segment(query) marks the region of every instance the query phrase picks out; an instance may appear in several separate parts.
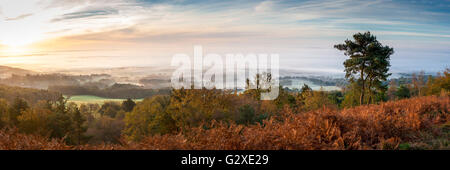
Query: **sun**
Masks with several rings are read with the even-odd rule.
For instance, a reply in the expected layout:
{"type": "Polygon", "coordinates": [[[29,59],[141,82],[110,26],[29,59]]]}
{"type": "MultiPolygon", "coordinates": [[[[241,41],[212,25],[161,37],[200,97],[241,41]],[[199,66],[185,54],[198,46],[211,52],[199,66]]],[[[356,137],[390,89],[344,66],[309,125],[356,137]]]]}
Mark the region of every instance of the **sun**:
{"type": "Polygon", "coordinates": [[[13,56],[26,55],[32,53],[33,49],[30,45],[27,45],[27,43],[14,43],[10,44],[6,44],[2,46],[1,45],[0,51],[0,55],[3,56],[13,56]]]}
{"type": "Polygon", "coordinates": [[[41,40],[40,39],[40,35],[28,32],[22,32],[22,34],[19,33],[15,31],[11,31],[7,34],[5,33],[4,32],[0,38],[0,54],[3,56],[11,56],[26,55],[32,52],[32,48],[34,43],[36,43],[41,40]]]}
{"type": "Polygon", "coordinates": [[[0,44],[5,45],[11,47],[15,47],[26,46],[31,44],[39,40],[39,34],[32,32],[22,32],[10,31],[9,34],[3,34],[1,38],[0,36],[0,44]]]}
{"type": "Polygon", "coordinates": [[[5,37],[2,37],[3,40],[0,43],[0,44],[4,45],[8,47],[15,48],[19,47],[26,46],[34,42],[35,42],[35,40],[24,38],[26,39],[17,38],[5,39],[5,37]]]}
{"type": "Polygon", "coordinates": [[[31,52],[32,47],[34,43],[38,42],[40,40],[38,34],[31,34],[28,32],[24,32],[21,34],[14,31],[10,31],[9,34],[3,34],[3,35],[0,39],[0,44],[1,48],[0,49],[0,53],[3,55],[13,56],[18,55],[24,55],[31,52]]]}

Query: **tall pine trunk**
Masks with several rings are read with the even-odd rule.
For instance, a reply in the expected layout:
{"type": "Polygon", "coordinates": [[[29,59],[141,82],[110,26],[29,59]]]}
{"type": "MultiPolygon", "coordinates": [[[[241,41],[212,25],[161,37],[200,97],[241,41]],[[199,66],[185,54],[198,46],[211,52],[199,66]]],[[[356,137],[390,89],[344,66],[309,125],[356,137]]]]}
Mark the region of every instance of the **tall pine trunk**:
{"type": "Polygon", "coordinates": [[[367,104],[371,104],[372,102],[372,98],[373,94],[371,89],[372,87],[372,80],[373,79],[369,78],[368,87],[368,96],[369,94],[368,98],[369,96],[367,103],[367,104]]]}
{"type": "MultiPolygon", "coordinates": [[[[364,99],[365,87],[364,72],[364,65],[361,70],[361,77],[362,85],[360,99],[360,105],[363,105],[364,103],[364,99]]],[[[363,65],[365,64],[364,62],[363,65]]]]}

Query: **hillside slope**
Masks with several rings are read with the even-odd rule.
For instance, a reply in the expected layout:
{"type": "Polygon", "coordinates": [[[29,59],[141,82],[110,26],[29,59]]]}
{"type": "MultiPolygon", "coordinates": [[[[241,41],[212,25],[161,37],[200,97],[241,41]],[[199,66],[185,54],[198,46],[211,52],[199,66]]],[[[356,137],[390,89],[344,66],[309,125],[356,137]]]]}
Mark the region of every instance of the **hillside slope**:
{"type": "Polygon", "coordinates": [[[6,66],[4,66],[0,65],[0,78],[5,78],[9,77],[13,74],[20,75],[33,74],[37,73],[36,72],[28,70],[17,68],[6,66]]]}
{"type": "Polygon", "coordinates": [[[32,104],[36,103],[40,100],[49,100],[54,101],[58,99],[61,95],[60,93],[46,90],[41,90],[29,88],[15,87],[0,84],[0,98],[7,100],[8,102],[12,102],[17,98],[21,98],[25,100],[29,103],[32,104]]]}

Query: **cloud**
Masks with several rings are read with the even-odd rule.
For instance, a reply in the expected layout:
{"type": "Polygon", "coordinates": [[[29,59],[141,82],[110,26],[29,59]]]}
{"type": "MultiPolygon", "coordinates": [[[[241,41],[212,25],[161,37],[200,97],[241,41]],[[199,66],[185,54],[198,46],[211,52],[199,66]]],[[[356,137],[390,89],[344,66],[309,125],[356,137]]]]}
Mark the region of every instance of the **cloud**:
{"type": "Polygon", "coordinates": [[[258,5],[254,7],[255,12],[264,12],[269,11],[271,10],[273,5],[274,5],[274,2],[270,1],[264,1],[258,4],[258,5]]]}
{"type": "Polygon", "coordinates": [[[264,33],[253,31],[208,31],[200,32],[192,30],[176,31],[154,32],[146,30],[144,31],[138,30],[138,27],[129,27],[131,28],[119,29],[110,31],[79,35],[67,37],[68,40],[100,41],[115,41],[137,43],[169,43],[192,42],[210,40],[215,42],[231,40],[235,40],[250,39],[264,36],[268,36],[264,33]]]}
{"type": "Polygon", "coordinates": [[[76,19],[92,17],[97,16],[104,16],[109,15],[118,14],[118,10],[114,9],[93,9],[89,10],[86,10],[75,12],[63,14],[63,15],[59,17],[52,20],[52,22],[55,22],[65,20],[76,19]]]}
{"type": "Polygon", "coordinates": [[[60,8],[69,9],[76,8],[82,6],[95,6],[105,4],[112,5],[121,4],[129,0],[41,0],[44,5],[45,3],[45,8],[47,9],[56,8],[60,8]]]}
{"type": "Polygon", "coordinates": [[[427,37],[431,37],[446,38],[450,38],[450,35],[442,34],[438,34],[424,33],[408,32],[403,32],[387,31],[380,31],[382,32],[378,32],[384,35],[395,35],[410,36],[427,37]]]}
{"type": "Polygon", "coordinates": [[[10,21],[23,19],[33,15],[34,14],[28,13],[30,14],[24,14],[16,17],[10,18],[5,18],[6,21],[10,21]]]}
{"type": "MultiPolygon", "coordinates": [[[[248,37],[255,38],[253,34],[257,34],[259,38],[263,35],[270,35],[271,39],[290,44],[294,39],[340,39],[358,31],[376,31],[378,35],[399,36],[449,38],[448,26],[428,23],[433,20],[445,21],[445,19],[435,17],[437,13],[449,14],[444,11],[433,11],[433,15],[413,15],[418,12],[423,12],[427,10],[401,2],[394,2],[386,0],[363,0],[359,1],[341,0],[332,1],[328,0],[306,1],[272,1],[268,0],[256,2],[228,1],[204,1],[200,2],[186,1],[127,1],[115,0],[110,3],[100,3],[91,0],[77,1],[79,7],[75,7],[70,12],[62,14],[55,18],[53,22],[65,20],[74,27],[61,29],[63,33],[85,39],[108,41],[120,41],[120,40],[141,42],[146,41],[175,42],[181,40],[202,40],[206,39],[220,41],[237,37],[243,38],[248,37]],[[121,33],[114,30],[127,30],[132,32],[121,33]]],[[[72,1],[62,1],[66,4],[74,5],[72,1]]]]}

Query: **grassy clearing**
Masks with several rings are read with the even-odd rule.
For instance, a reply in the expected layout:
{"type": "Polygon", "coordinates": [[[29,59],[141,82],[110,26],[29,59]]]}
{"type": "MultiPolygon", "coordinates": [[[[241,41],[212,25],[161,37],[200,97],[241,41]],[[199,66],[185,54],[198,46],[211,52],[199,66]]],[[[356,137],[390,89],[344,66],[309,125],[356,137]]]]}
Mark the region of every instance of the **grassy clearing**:
{"type": "MultiPolygon", "coordinates": [[[[70,96],[68,102],[73,102],[77,104],[85,104],[89,103],[102,105],[103,103],[108,102],[121,102],[127,99],[117,99],[105,98],[96,96],[88,95],[76,95],[74,96],[70,96]]],[[[143,100],[144,99],[134,99],[135,102],[139,102],[143,100]]],[[[67,97],[69,96],[64,96],[67,97]]]]}

